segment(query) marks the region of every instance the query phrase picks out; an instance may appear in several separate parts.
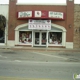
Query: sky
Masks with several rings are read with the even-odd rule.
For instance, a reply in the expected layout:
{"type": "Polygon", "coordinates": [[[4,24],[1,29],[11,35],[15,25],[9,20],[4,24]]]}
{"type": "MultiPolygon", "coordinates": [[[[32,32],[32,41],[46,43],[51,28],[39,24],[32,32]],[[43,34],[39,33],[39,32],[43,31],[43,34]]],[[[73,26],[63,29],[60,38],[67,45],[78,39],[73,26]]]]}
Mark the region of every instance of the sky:
{"type": "MultiPolygon", "coordinates": [[[[66,0],[18,0],[19,3],[27,3],[25,2],[30,3],[34,3],[32,4],[37,3],[46,3],[44,2],[49,3],[53,3],[51,2],[56,3],[66,3],[66,0]]],[[[0,4],[9,4],[9,0],[0,0],[0,4]]],[[[80,0],[74,0],[75,5],[76,4],[80,4],[80,0]]]]}

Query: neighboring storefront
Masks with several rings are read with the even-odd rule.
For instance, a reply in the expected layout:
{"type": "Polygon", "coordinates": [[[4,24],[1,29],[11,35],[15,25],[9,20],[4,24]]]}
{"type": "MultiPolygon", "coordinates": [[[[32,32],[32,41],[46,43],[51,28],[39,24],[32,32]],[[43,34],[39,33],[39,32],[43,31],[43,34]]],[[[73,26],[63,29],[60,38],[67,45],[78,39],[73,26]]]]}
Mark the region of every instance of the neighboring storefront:
{"type": "Polygon", "coordinates": [[[7,32],[8,24],[8,11],[9,5],[7,4],[0,4],[0,46],[4,46],[7,45],[7,38],[8,34],[7,36],[8,32],[7,34],[8,30],[7,32]]]}
{"type": "Polygon", "coordinates": [[[80,48],[80,4],[75,4],[74,11],[74,48],[80,48]]]}
{"type": "Polygon", "coordinates": [[[41,46],[50,47],[57,47],[61,48],[59,47],[69,48],[73,48],[73,29],[74,29],[73,25],[74,19],[73,20],[74,16],[74,13],[73,15],[74,9],[74,1],[72,0],[71,1],[67,0],[67,4],[65,5],[29,5],[19,4],[18,5],[17,0],[10,0],[9,9],[9,20],[8,37],[8,45],[11,46],[28,46],[32,47],[37,46],[43,47],[41,46]]]}

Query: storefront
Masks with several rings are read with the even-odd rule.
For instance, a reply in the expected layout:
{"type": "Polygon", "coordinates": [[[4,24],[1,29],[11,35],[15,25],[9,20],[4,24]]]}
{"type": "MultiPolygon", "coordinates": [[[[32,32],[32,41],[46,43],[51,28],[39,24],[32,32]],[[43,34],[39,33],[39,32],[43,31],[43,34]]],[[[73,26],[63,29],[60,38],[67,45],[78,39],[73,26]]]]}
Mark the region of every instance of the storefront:
{"type": "Polygon", "coordinates": [[[33,47],[34,46],[43,46],[47,47],[52,46],[65,46],[66,40],[66,29],[62,26],[54,24],[51,24],[51,29],[49,30],[45,29],[47,30],[43,29],[29,29],[28,23],[24,24],[23,24],[16,27],[15,32],[15,45],[28,45],[33,47]]]}
{"type": "Polygon", "coordinates": [[[8,22],[7,24],[8,18],[8,11],[9,5],[7,4],[0,4],[0,46],[4,46],[7,45],[7,37],[8,31],[7,33],[8,26],[8,22]]]}
{"type": "Polygon", "coordinates": [[[58,47],[73,48],[73,33],[74,13],[73,15],[74,9],[74,5],[73,0],[71,1],[67,0],[66,3],[68,4],[62,5],[33,5],[19,4],[18,5],[17,0],[13,0],[13,1],[10,0],[9,5],[9,20],[8,37],[8,42],[7,42],[9,46],[27,46],[31,47],[38,46],[43,47],[41,46],[48,47],[58,47]]]}
{"type": "Polygon", "coordinates": [[[50,11],[21,11],[23,12],[18,12],[18,18],[19,20],[23,19],[24,21],[24,17],[26,19],[30,17],[30,18],[34,18],[32,19],[28,19],[28,23],[26,24],[21,25],[16,27],[15,32],[16,45],[31,45],[32,47],[35,46],[46,46],[44,47],[53,46],[65,46],[63,42],[67,42],[65,40],[67,39],[65,39],[66,37],[66,30],[65,28],[58,25],[52,24],[51,21],[53,19],[58,19],[56,20],[60,19],[58,20],[64,20],[64,13],[60,12],[50,11]],[[63,39],[62,40],[63,34],[64,30],[65,31],[65,35],[63,39]],[[19,36],[19,39],[17,39],[17,36],[19,36]]]}

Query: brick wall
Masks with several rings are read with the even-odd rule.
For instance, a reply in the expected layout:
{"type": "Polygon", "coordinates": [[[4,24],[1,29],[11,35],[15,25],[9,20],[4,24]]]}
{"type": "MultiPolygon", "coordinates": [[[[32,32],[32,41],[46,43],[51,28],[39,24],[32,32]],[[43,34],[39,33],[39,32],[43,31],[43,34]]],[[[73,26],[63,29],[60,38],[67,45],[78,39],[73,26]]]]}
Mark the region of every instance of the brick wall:
{"type": "Polygon", "coordinates": [[[74,24],[74,0],[72,1],[67,0],[67,5],[66,18],[66,24],[67,36],[66,34],[67,38],[66,36],[66,42],[73,42],[73,36],[74,26],[73,28],[74,24]],[[71,26],[71,27],[68,26],[72,25],[71,26]]]}
{"type": "Polygon", "coordinates": [[[74,48],[80,48],[80,5],[79,4],[75,4],[74,9],[74,48]]]}

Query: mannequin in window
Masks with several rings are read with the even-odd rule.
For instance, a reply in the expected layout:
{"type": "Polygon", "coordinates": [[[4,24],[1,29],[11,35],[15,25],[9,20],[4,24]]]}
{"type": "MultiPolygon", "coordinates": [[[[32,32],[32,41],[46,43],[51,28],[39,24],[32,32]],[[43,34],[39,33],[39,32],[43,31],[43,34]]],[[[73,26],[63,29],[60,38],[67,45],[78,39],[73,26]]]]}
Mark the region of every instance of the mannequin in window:
{"type": "Polygon", "coordinates": [[[25,33],[22,33],[22,42],[24,42],[26,38],[25,33]]]}
{"type": "Polygon", "coordinates": [[[29,33],[27,31],[26,36],[26,41],[28,42],[29,37],[29,33]]]}

